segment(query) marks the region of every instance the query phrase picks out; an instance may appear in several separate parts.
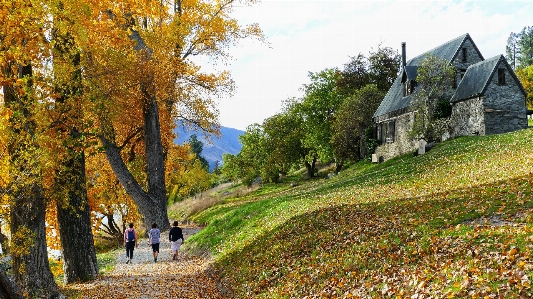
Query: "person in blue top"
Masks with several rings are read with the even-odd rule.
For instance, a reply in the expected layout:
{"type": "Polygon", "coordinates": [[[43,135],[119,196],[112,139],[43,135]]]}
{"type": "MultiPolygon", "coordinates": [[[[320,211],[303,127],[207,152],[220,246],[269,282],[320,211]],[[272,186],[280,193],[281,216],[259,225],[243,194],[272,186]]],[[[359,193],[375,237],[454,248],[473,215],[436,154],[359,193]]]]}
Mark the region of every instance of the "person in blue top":
{"type": "Polygon", "coordinates": [[[177,260],[180,247],[183,245],[184,241],[182,230],[178,225],[178,221],[174,221],[173,223],[173,227],[170,229],[169,234],[169,240],[171,243],[172,256],[172,260],[177,260]]]}
{"type": "Polygon", "coordinates": [[[138,247],[137,239],[137,235],[135,229],[133,228],[134,224],[133,223],[129,223],[129,228],[125,230],[124,235],[124,245],[126,248],[126,254],[128,258],[127,262],[125,263],[129,263],[132,261],[133,257],[133,251],[135,247],[138,247]]]}
{"type": "Polygon", "coordinates": [[[157,262],[158,252],[159,254],[160,236],[160,231],[156,223],[152,223],[152,228],[149,232],[149,244],[151,245],[153,252],[154,262],[157,262]]]}

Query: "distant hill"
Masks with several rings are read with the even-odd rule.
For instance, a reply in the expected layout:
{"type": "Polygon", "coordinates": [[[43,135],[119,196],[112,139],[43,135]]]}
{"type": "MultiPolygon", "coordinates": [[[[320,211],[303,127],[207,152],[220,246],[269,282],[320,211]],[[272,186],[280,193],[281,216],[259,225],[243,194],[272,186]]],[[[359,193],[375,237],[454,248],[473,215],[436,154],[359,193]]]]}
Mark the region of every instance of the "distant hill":
{"type": "Polygon", "coordinates": [[[191,135],[196,134],[198,140],[203,143],[203,148],[202,155],[209,163],[210,171],[214,169],[215,163],[222,162],[222,155],[226,153],[232,154],[236,154],[241,151],[242,146],[238,138],[238,137],[245,132],[236,129],[225,127],[220,128],[221,135],[218,139],[215,135],[211,137],[211,143],[208,142],[200,130],[186,130],[183,126],[179,126],[174,130],[178,137],[173,142],[177,144],[183,144],[188,141],[191,135]]]}

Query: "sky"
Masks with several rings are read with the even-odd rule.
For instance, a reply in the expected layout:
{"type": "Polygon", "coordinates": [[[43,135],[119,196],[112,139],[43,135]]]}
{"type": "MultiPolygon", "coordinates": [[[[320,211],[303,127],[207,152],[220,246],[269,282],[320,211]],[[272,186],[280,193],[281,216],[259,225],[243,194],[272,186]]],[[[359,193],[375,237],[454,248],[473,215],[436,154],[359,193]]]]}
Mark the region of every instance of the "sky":
{"type": "MultiPolygon", "coordinates": [[[[303,95],[300,89],[303,85],[310,83],[308,72],[318,72],[327,68],[342,68],[352,57],[362,53],[366,55],[379,45],[392,48],[401,53],[401,42],[406,42],[406,54],[408,60],[466,33],[470,35],[485,59],[505,53],[506,42],[511,32],[520,32],[524,27],[533,25],[533,1],[492,0],[422,1],[381,1],[291,0],[265,0],[253,6],[238,6],[232,15],[242,24],[258,23],[266,36],[267,44],[250,39],[241,41],[239,45],[230,49],[231,61],[221,69],[230,70],[236,89],[232,97],[223,98],[218,101],[220,125],[241,130],[254,123],[259,123],[280,111],[283,100],[303,95]]],[[[210,69],[214,66],[203,66],[210,69]]]]}

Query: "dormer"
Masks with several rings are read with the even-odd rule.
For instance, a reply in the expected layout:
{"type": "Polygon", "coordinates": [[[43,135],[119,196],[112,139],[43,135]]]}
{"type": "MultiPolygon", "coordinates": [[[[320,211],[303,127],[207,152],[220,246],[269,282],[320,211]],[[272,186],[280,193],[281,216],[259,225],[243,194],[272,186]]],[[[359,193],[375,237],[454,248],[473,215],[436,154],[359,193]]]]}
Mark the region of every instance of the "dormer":
{"type": "Polygon", "coordinates": [[[404,90],[403,95],[406,96],[412,94],[417,84],[416,80],[417,76],[417,71],[418,67],[416,66],[405,66],[404,69],[402,77],[402,81],[404,88],[403,87],[404,90]]]}

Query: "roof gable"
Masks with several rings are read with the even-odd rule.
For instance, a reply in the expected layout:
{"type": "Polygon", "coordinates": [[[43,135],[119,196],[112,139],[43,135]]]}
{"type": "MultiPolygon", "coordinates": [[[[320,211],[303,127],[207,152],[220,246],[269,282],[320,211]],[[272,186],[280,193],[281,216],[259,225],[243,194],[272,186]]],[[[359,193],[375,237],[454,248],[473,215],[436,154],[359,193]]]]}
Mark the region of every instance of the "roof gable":
{"type": "Polygon", "coordinates": [[[520,82],[514,73],[514,72],[503,55],[498,55],[491,58],[472,65],[468,68],[450,101],[453,102],[457,102],[466,99],[478,96],[483,95],[487,89],[500,64],[504,64],[507,69],[521,90],[521,92],[525,95],[526,93],[520,82]]]}

